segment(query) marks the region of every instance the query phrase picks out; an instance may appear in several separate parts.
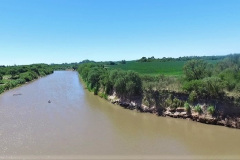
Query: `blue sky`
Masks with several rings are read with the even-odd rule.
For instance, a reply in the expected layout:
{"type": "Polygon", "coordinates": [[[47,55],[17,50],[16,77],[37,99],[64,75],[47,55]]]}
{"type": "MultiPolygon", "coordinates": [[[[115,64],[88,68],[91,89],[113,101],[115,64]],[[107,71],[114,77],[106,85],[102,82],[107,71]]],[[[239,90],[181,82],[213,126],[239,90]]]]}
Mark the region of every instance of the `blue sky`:
{"type": "Polygon", "coordinates": [[[153,56],[158,58],[200,55],[221,55],[240,52],[240,0],[0,0],[0,65],[4,65],[42,63],[53,63],[78,62],[87,59],[98,61],[121,60],[131,60],[138,59],[144,56],[148,57],[153,56]]]}

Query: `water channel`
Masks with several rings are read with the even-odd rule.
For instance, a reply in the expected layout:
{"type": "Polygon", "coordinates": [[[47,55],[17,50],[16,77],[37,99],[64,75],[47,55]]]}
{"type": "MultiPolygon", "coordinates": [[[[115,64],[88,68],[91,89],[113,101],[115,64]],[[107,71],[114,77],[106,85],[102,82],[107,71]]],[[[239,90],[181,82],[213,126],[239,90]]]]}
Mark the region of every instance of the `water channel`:
{"type": "Polygon", "coordinates": [[[71,71],[55,71],[54,74],[44,77],[25,85],[6,92],[0,95],[0,159],[194,159],[192,158],[209,159],[213,158],[220,159],[240,159],[240,130],[228,128],[220,126],[208,125],[180,119],[161,117],[146,113],[140,113],[122,108],[96,96],[86,90],[83,85],[79,80],[78,73],[71,71]]]}

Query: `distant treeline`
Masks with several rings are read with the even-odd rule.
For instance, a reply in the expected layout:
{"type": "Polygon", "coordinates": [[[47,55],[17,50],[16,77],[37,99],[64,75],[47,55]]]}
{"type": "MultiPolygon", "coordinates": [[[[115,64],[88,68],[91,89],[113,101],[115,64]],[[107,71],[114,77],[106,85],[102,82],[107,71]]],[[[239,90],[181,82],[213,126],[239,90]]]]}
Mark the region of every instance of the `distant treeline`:
{"type": "Polygon", "coordinates": [[[161,62],[176,61],[187,61],[195,59],[194,60],[200,59],[203,60],[221,60],[227,57],[228,56],[230,55],[225,55],[223,56],[187,56],[175,58],[168,57],[158,58],[153,57],[155,56],[150,57],[146,58],[148,57],[143,57],[140,59],[136,61],[141,62],[151,62],[156,61],[161,62]]]}

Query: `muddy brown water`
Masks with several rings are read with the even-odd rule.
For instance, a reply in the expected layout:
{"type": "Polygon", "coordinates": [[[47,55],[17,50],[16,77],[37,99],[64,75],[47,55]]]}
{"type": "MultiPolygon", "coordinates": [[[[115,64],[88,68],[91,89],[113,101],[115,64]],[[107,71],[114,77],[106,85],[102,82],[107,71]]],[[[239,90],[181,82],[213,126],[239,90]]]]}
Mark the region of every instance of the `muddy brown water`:
{"type": "Polygon", "coordinates": [[[52,75],[42,78],[18,88],[11,90],[0,95],[0,159],[192,159],[196,158],[201,159],[240,159],[240,130],[228,128],[220,126],[207,125],[186,120],[160,117],[150,114],[127,110],[112,104],[88,92],[84,87],[79,80],[77,72],[69,71],[56,71],[52,75]],[[51,103],[47,103],[50,99],[51,103]]]}

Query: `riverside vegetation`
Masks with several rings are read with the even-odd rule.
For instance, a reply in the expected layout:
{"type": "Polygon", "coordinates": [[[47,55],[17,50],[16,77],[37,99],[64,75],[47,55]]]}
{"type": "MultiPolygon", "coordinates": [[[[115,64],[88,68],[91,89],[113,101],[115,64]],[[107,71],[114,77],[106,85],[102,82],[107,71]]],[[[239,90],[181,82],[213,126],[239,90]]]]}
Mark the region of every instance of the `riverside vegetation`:
{"type": "Polygon", "coordinates": [[[169,116],[177,118],[186,118],[205,123],[223,125],[236,128],[240,128],[240,54],[232,54],[234,55],[203,57],[187,57],[155,59],[154,57],[148,58],[144,57],[137,61],[106,62],[97,62],[83,63],[79,65],[78,70],[81,77],[85,82],[88,89],[98,95],[122,106],[126,108],[133,109],[144,112],[149,112],[164,116],[169,116]]]}
{"type": "Polygon", "coordinates": [[[12,66],[0,66],[0,93],[2,93],[5,91],[21,85],[31,81],[40,77],[45,76],[49,74],[53,73],[53,69],[48,66],[49,65],[43,64],[32,64],[34,65],[30,65],[12,66]]]}
{"type": "Polygon", "coordinates": [[[123,60],[119,62],[97,62],[86,60],[79,63],[61,64],[40,64],[13,66],[0,66],[0,93],[26,83],[43,76],[53,73],[54,70],[77,70],[84,81],[89,91],[93,91],[95,95],[99,96],[129,109],[135,109],[142,112],[150,112],[158,115],[190,119],[201,122],[206,123],[222,125],[236,128],[240,128],[240,54],[232,54],[234,55],[220,56],[187,57],[155,59],[154,57],[147,58],[143,57],[136,61],[127,61],[123,60]]]}
{"type": "Polygon", "coordinates": [[[24,65],[4,66],[0,66],[0,94],[7,90],[17,87],[21,85],[32,81],[40,77],[42,77],[53,73],[54,70],[75,70],[78,68],[78,64],[80,63],[73,63],[67,64],[69,63],[65,63],[61,64],[53,64],[49,65],[45,64],[40,64],[24,65]]]}

